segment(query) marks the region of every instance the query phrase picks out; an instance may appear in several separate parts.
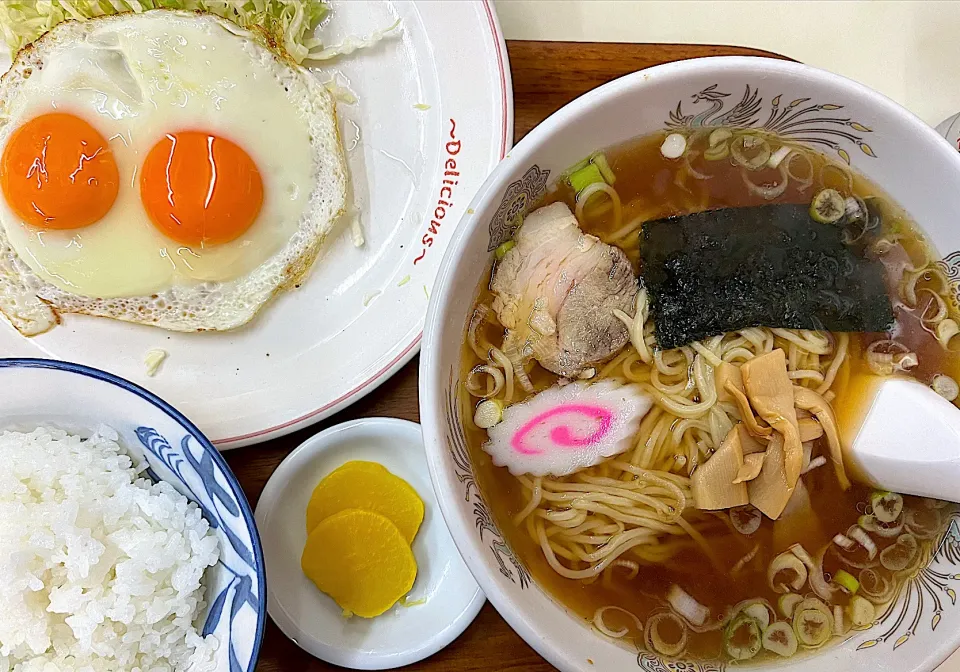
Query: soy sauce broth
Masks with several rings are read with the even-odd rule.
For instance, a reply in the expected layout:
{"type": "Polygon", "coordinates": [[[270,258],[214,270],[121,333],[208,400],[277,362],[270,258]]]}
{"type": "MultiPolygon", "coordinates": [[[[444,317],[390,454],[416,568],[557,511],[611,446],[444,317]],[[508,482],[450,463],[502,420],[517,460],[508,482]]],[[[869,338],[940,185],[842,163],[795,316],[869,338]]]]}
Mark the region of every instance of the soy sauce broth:
{"type": "MultiPolygon", "coordinates": [[[[809,152],[811,186],[792,182],[783,194],[771,202],[749,190],[739,169],[729,160],[705,161],[701,153],[686,162],[666,159],[659,152],[666,130],[605,151],[606,158],[617,178],[614,186],[624,207],[620,222],[614,220],[613,209],[603,203],[586,207],[578,218],[584,231],[621,248],[636,267],[639,260],[639,228],[628,224],[716,208],[785,203],[807,203],[822,188],[835,188],[843,194],[884,199],[883,232],[899,234],[898,245],[882,257],[896,322],[890,334],[851,334],[851,356],[834,383],[834,409],[864,409],[864,400],[857,397],[855,379],[870,372],[862,354],[874,340],[894,338],[918,354],[919,365],[908,373],[928,384],[937,373],[960,379],[960,356],[946,351],[920,322],[925,303],[911,308],[900,298],[899,289],[905,269],[926,259],[938,259],[920,230],[881,190],[859,175],[847,180],[848,169],[838,169],[831,159],[818,152],[809,152]]],[[[766,598],[775,606],[779,595],[769,589],[765,570],[772,558],[795,542],[809,549],[821,549],[859,520],[873,489],[856,483],[848,491],[842,491],[830,467],[819,468],[804,477],[814,515],[775,522],[764,518],[760,530],[748,538],[719,522],[708,541],[727,567],[731,567],[759,544],[756,560],[737,575],[717,571],[699,549],[683,550],[666,564],[642,564],[638,575],[631,579],[618,569],[591,583],[563,578],[548,566],[537,544],[512,520],[524,508],[523,486],[504,468],[495,467],[482,448],[487,434],[472,423],[476,400],[460,390],[461,415],[478,484],[505,538],[537,583],[565,607],[589,622],[599,608],[611,605],[622,608],[645,622],[653,612],[664,609],[663,598],[670,584],[679,584],[715,615],[745,599],[766,598]]],[[[684,657],[696,659],[722,659],[722,631],[692,635],[684,657]]],[[[644,649],[643,633],[635,630],[631,619],[610,611],[604,620],[610,628],[630,627],[631,632],[623,641],[644,649]]],[[[555,183],[537,207],[562,200],[576,212],[575,195],[566,183],[555,183]]],[[[557,383],[557,376],[535,365],[530,375],[537,391],[557,383]]],[[[461,381],[480,361],[467,344],[462,352],[461,381]]],[[[777,170],[760,170],[750,176],[759,185],[776,183],[781,176],[777,170]]],[[[488,275],[481,284],[476,303],[492,304],[488,275]]],[[[486,339],[498,344],[504,336],[498,329],[486,324],[486,339]]],[[[917,285],[935,287],[938,280],[929,272],[917,285]]],[[[825,567],[828,574],[840,567],[828,558],[825,567]]],[[[775,656],[763,650],[751,663],[775,656]]],[[[908,497],[908,503],[919,507],[919,502],[908,497]]],[[[520,388],[518,401],[525,398],[520,388]]],[[[954,301],[950,312],[957,313],[954,301]]],[[[929,555],[929,542],[923,552],[929,555]]]]}

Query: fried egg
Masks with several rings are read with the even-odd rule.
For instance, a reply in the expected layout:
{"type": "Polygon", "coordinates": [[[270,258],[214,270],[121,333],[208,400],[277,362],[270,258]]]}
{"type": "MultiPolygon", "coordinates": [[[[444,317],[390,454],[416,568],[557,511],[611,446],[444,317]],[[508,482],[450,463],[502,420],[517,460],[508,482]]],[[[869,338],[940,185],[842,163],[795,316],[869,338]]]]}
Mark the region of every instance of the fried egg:
{"type": "Polygon", "coordinates": [[[61,24],[18,55],[0,87],[0,309],[23,334],[40,333],[59,321],[60,313],[82,313],[154,325],[177,331],[228,330],[248,322],[277,291],[298,282],[309,269],[326,235],[343,211],[346,195],[346,171],[331,96],[312,74],[267,47],[259,36],[212,15],[157,10],[61,24]]]}

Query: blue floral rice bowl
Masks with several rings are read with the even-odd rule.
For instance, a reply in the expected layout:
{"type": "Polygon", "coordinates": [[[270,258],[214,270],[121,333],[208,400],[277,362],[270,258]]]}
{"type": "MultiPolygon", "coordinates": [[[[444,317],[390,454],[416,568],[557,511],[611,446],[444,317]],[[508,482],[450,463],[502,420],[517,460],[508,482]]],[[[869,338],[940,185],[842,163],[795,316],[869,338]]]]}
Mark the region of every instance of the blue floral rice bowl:
{"type": "MultiPolygon", "coordinates": [[[[252,672],[255,668],[266,617],[265,573],[264,560],[252,512],[237,481],[218,451],[188,419],[150,392],[110,374],[76,364],[48,360],[0,359],[0,438],[27,445],[39,435],[49,451],[72,443],[74,454],[83,452],[82,444],[113,446],[114,454],[107,453],[102,464],[118,464],[129,472],[119,477],[122,487],[132,488],[135,496],[178,502],[176,509],[182,514],[180,531],[191,548],[207,548],[207,566],[190,601],[194,611],[192,624],[185,618],[183,601],[166,618],[175,624],[152,630],[158,639],[149,644],[175,651],[178,644],[167,640],[172,629],[187,633],[178,640],[205,652],[202,664],[196,654],[185,668],[215,672],[252,672]],[[129,463],[124,452],[139,471],[132,486],[129,463]],[[215,538],[218,552],[210,553],[215,538]]],[[[95,592],[118,580],[121,562],[126,559],[149,569],[151,559],[142,557],[128,544],[113,570],[114,581],[105,580],[104,587],[94,581],[95,592]]],[[[11,651],[23,651],[29,640],[0,642],[0,669],[19,660],[11,651]]],[[[109,623],[109,638],[116,632],[122,642],[125,626],[108,611],[92,615],[93,624],[109,623]]],[[[34,580],[33,590],[47,590],[50,596],[49,612],[54,612],[55,590],[34,580]]],[[[173,572],[166,591],[179,591],[185,580],[173,572]]],[[[9,486],[17,489],[21,473],[4,475],[9,486]]],[[[85,475],[82,469],[69,476],[82,489],[85,475]]],[[[48,566],[44,581],[66,570],[48,566]]],[[[186,556],[180,566],[193,562],[193,587],[198,573],[194,559],[186,556]]],[[[73,635],[82,642],[83,630],[73,626],[73,635]]],[[[56,633],[48,655],[54,655],[57,638],[56,633]]],[[[142,503],[143,517],[154,515],[142,503]]],[[[151,669],[169,669],[161,661],[151,669]]],[[[64,556],[74,553],[68,542],[64,556]]],[[[30,556],[41,556],[43,552],[31,550],[30,556]]],[[[140,640],[132,648],[146,648],[140,640]]],[[[82,534],[85,523],[75,525],[82,534]]],[[[84,511],[71,514],[79,520],[84,511]]],[[[144,617],[151,626],[149,609],[144,617]]]]}

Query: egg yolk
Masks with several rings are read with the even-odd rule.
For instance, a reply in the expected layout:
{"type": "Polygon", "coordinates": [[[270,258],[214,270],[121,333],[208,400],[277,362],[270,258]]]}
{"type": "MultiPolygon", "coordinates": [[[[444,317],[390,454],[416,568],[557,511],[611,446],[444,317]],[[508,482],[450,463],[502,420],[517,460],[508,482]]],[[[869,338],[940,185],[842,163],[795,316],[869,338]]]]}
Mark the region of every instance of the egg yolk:
{"type": "Polygon", "coordinates": [[[1,160],[0,185],[8,205],[26,224],[43,229],[73,229],[87,226],[99,220],[109,211],[116,199],[119,188],[119,176],[116,161],[104,137],[83,119],[68,113],[48,113],[28,121],[13,132],[6,145],[1,160]]]}
{"type": "Polygon", "coordinates": [[[145,209],[155,226],[171,239],[186,245],[213,245],[225,243],[238,238],[253,224],[261,209],[263,198],[263,182],[256,164],[242,148],[228,140],[203,131],[187,131],[168,134],[151,149],[142,167],[140,181],[141,198],[145,209]]]}

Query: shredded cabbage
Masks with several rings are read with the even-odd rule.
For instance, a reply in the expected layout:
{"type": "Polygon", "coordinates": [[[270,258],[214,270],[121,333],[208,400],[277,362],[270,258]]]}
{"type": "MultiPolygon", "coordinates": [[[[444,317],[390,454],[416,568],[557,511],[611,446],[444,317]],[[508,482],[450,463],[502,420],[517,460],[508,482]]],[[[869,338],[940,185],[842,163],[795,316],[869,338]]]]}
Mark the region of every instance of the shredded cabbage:
{"type": "Polygon", "coordinates": [[[400,24],[399,18],[395,22],[385,29],[376,30],[367,37],[361,37],[349,36],[340,44],[330,47],[311,51],[307,58],[311,60],[327,60],[340,55],[348,55],[359,49],[364,49],[372,47],[396,30],[400,24]]]}
{"type": "MultiPolygon", "coordinates": [[[[324,0],[0,0],[0,29],[3,33],[3,39],[14,53],[64,20],[82,20],[125,12],[140,12],[158,8],[206,11],[231,20],[243,27],[261,27],[298,63],[308,59],[329,58],[338,53],[350,53],[346,50],[325,49],[320,41],[313,36],[316,28],[330,11],[324,0]]],[[[377,42],[387,31],[373,35],[377,42]]]]}

